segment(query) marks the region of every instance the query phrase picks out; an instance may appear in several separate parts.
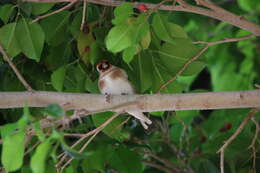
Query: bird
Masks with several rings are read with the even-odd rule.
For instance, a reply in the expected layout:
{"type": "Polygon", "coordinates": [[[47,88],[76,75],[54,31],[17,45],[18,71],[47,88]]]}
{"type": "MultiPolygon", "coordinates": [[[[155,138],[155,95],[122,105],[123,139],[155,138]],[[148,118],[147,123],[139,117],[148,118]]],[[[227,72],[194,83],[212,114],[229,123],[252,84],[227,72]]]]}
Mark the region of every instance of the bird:
{"type": "MultiPolygon", "coordinates": [[[[111,95],[120,95],[135,94],[135,90],[134,88],[128,79],[128,77],[127,73],[123,69],[111,64],[107,60],[103,60],[98,63],[97,62],[96,68],[99,73],[98,86],[99,89],[102,94],[111,95]]],[[[138,111],[134,111],[130,110],[132,111],[126,111],[126,112],[134,117],[139,120],[144,129],[148,129],[148,125],[152,124],[152,121],[143,114],[143,112],[138,111]]]]}

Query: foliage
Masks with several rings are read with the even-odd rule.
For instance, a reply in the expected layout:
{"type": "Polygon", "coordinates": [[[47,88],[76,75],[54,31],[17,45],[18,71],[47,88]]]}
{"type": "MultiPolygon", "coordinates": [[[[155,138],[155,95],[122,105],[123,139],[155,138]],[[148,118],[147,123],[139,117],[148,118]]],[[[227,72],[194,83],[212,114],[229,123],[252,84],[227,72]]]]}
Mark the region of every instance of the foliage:
{"type": "MultiPolygon", "coordinates": [[[[155,93],[166,82],[178,73],[188,61],[199,53],[205,45],[193,44],[196,40],[213,41],[234,37],[245,36],[247,32],[218,21],[192,14],[176,12],[148,11],[143,5],[141,10],[134,9],[132,3],[124,3],[116,8],[100,6],[88,3],[86,18],[82,31],[80,30],[83,7],[81,3],[71,8],[50,16],[31,24],[33,19],[61,8],[64,4],[47,3],[43,4],[9,1],[2,1],[0,5],[0,42],[16,66],[29,84],[36,90],[88,93],[99,93],[97,86],[98,75],[94,65],[102,59],[106,59],[126,70],[131,81],[139,93],[155,93]]],[[[180,172],[219,172],[219,156],[215,153],[223,143],[237,128],[249,110],[180,111],[172,112],[158,112],[150,114],[153,124],[146,133],[135,120],[128,121],[123,127],[119,126],[126,118],[124,114],[113,121],[89,145],[82,154],[78,152],[79,146],[74,149],[69,147],[78,139],[64,136],[64,133],[85,133],[99,126],[113,115],[109,112],[96,114],[83,118],[83,123],[73,122],[70,127],[63,131],[58,127],[54,126],[50,129],[42,129],[39,121],[49,115],[54,120],[61,118],[66,118],[65,113],[71,116],[72,112],[65,112],[59,105],[51,105],[46,108],[30,108],[7,110],[0,110],[2,143],[1,164],[8,171],[41,173],[56,171],[55,165],[60,159],[59,154],[63,152],[75,159],[63,172],[107,172],[116,171],[124,173],[159,172],[163,171],[152,167],[151,163],[180,172]],[[32,128],[35,132],[35,136],[27,137],[26,128],[32,128]],[[162,158],[171,163],[171,167],[158,159],[162,158]],[[153,157],[151,153],[158,157],[153,157]]],[[[229,43],[213,46],[202,56],[190,64],[186,70],[172,83],[162,90],[162,93],[173,93],[209,91],[225,91],[253,89],[255,83],[260,83],[259,39],[255,38],[234,43],[229,43]]],[[[225,155],[226,161],[225,165],[226,172],[237,173],[249,172],[252,168],[252,153],[247,150],[254,136],[255,126],[251,121],[238,137],[227,149],[225,155]]],[[[259,9],[260,5],[259,1],[239,0],[237,5],[231,1],[218,1],[219,5],[246,17],[250,20],[259,24],[259,9]]],[[[0,91],[24,91],[23,87],[6,62],[1,57],[0,62],[0,91]]],[[[259,140],[257,142],[257,154],[259,157],[259,140]]],[[[259,163],[256,170],[260,170],[259,163]]],[[[149,2],[159,3],[154,0],[149,2]]],[[[259,120],[259,114],[255,117],[259,120]]],[[[260,162],[258,157],[256,162],[260,162]]]]}

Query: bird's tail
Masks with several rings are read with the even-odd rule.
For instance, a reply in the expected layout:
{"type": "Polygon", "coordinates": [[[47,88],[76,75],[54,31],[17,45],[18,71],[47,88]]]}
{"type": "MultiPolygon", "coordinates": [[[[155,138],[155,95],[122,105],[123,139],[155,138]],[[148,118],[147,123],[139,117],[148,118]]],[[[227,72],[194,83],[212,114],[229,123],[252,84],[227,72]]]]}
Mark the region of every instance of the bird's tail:
{"type": "Polygon", "coordinates": [[[148,127],[148,125],[152,124],[152,121],[148,118],[141,112],[135,111],[128,111],[128,113],[138,119],[144,128],[145,129],[149,128],[148,127]]]}

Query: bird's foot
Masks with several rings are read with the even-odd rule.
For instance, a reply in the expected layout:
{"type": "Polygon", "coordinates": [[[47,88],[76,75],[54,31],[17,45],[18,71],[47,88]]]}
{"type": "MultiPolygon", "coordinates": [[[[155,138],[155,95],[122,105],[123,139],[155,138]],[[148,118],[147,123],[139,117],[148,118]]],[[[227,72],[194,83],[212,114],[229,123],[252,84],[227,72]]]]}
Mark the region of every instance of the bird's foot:
{"type": "Polygon", "coordinates": [[[90,112],[85,109],[78,109],[80,110],[75,110],[73,115],[72,116],[73,119],[77,119],[81,125],[82,122],[83,124],[82,118],[81,120],[81,116],[89,113],[90,112]]]}
{"type": "Polygon", "coordinates": [[[61,121],[62,128],[60,129],[64,130],[70,128],[70,118],[66,116],[63,116],[61,120],[61,121]]]}
{"type": "Polygon", "coordinates": [[[105,93],[105,98],[107,103],[110,103],[111,101],[111,94],[105,93]]]}

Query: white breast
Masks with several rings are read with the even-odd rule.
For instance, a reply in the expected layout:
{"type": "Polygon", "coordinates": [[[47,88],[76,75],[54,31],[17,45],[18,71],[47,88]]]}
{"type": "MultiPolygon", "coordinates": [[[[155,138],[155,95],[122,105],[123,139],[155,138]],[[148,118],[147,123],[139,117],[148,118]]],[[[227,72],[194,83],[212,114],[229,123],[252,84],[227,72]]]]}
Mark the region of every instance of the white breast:
{"type": "Polygon", "coordinates": [[[134,90],[132,86],[128,80],[124,78],[121,78],[111,79],[110,74],[109,74],[102,79],[104,82],[104,88],[101,90],[102,94],[134,94],[134,90]]]}

